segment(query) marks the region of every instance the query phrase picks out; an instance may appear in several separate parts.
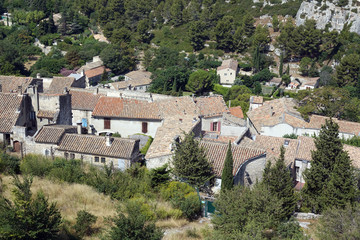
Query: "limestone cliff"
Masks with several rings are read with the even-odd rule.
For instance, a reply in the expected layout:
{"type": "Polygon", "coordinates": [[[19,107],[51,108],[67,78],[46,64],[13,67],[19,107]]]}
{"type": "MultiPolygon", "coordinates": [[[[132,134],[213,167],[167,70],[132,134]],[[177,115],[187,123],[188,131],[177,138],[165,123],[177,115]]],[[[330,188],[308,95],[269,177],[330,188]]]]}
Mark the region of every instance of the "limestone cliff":
{"type": "Polygon", "coordinates": [[[296,18],[296,25],[300,25],[304,23],[306,19],[312,19],[316,20],[318,29],[324,29],[327,25],[330,30],[334,30],[341,31],[345,24],[353,23],[349,31],[360,34],[360,1],[352,0],[347,1],[342,0],[338,1],[324,1],[320,2],[316,1],[303,1],[297,13],[296,18]]]}

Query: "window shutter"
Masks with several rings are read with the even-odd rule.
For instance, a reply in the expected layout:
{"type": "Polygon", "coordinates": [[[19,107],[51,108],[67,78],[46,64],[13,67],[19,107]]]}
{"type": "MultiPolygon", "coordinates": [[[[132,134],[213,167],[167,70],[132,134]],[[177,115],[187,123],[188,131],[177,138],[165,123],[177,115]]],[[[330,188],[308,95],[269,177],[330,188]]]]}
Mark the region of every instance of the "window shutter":
{"type": "Polygon", "coordinates": [[[218,127],[217,131],[220,132],[221,130],[221,122],[219,120],[218,125],[218,127]]]}
{"type": "Polygon", "coordinates": [[[111,118],[104,118],[104,129],[110,129],[111,128],[110,119],[111,118]]]}
{"type": "Polygon", "coordinates": [[[211,121],[210,126],[210,131],[211,131],[215,130],[213,128],[213,123],[211,121]]]}
{"type": "Polygon", "coordinates": [[[147,133],[148,131],[148,123],[146,122],[142,122],[142,133],[147,133]]]}

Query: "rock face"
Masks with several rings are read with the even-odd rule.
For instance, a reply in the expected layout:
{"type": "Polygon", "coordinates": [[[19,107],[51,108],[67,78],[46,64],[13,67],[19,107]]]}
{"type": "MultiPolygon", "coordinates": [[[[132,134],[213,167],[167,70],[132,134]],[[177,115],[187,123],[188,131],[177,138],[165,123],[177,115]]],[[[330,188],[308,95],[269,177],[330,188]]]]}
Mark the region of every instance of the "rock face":
{"type": "Polygon", "coordinates": [[[334,30],[341,31],[345,24],[350,24],[352,21],[352,25],[349,31],[360,34],[360,6],[358,6],[359,2],[356,0],[350,0],[346,6],[342,7],[337,6],[338,1],[322,1],[319,5],[318,1],[314,1],[310,0],[309,2],[303,1],[297,13],[296,18],[296,25],[303,25],[306,19],[314,19],[317,23],[317,28],[324,29],[328,23],[329,30],[334,30]]]}

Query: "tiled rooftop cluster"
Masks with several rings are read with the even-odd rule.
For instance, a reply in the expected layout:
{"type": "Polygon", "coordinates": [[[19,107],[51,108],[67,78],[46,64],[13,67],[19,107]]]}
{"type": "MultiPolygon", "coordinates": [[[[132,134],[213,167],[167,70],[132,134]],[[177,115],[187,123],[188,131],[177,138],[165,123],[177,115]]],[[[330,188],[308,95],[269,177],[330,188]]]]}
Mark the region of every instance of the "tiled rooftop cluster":
{"type": "Polygon", "coordinates": [[[16,93],[0,93],[0,132],[5,133],[10,133],[12,128],[16,123],[19,116],[22,102],[23,98],[23,96],[19,95],[16,93]]]}

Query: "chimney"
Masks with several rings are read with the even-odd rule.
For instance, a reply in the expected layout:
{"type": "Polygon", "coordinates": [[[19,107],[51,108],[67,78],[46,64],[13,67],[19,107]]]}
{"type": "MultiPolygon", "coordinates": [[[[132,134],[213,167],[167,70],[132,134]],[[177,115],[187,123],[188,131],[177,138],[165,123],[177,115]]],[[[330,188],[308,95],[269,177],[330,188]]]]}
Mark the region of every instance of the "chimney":
{"type": "Polygon", "coordinates": [[[84,68],[81,72],[81,76],[85,76],[85,71],[84,68]]]}
{"type": "Polygon", "coordinates": [[[68,94],[69,92],[67,87],[64,87],[64,94],[68,94]]]}
{"type": "Polygon", "coordinates": [[[82,132],[82,122],[81,121],[77,121],[76,125],[77,123],[77,134],[80,134],[81,136],[82,132]]]}
{"type": "Polygon", "coordinates": [[[94,90],[94,93],[96,96],[99,92],[99,88],[97,86],[94,90]]]}
{"type": "Polygon", "coordinates": [[[0,83],[0,92],[2,92],[2,85],[0,83]]]}
{"type": "Polygon", "coordinates": [[[18,92],[20,96],[22,93],[22,86],[18,86],[18,92]]]}
{"type": "Polygon", "coordinates": [[[40,73],[37,73],[36,76],[37,79],[40,79],[41,77],[40,73]]]}
{"type": "Polygon", "coordinates": [[[112,140],[111,135],[111,133],[107,133],[105,137],[106,142],[106,146],[111,146],[113,138],[112,140]]]}
{"type": "Polygon", "coordinates": [[[38,85],[37,83],[33,86],[34,100],[34,109],[36,113],[39,111],[39,98],[38,89],[38,85]]]}

